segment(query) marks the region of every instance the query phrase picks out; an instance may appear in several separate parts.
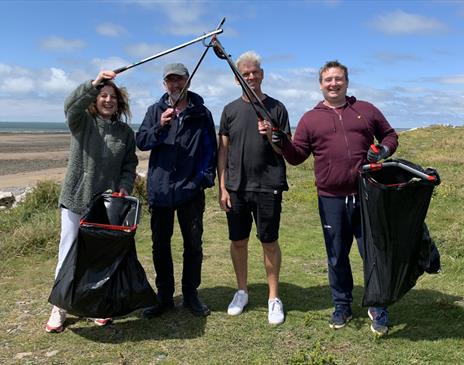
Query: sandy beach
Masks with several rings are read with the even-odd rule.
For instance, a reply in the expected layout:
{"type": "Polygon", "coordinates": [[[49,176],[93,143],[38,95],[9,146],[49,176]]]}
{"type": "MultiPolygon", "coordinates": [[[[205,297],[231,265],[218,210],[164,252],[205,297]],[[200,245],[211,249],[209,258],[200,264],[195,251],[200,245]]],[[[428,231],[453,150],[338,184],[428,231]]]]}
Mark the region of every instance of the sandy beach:
{"type": "MultiPolygon", "coordinates": [[[[60,183],[64,178],[67,162],[70,138],[70,134],[60,133],[43,134],[9,133],[0,133],[0,191],[10,191],[14,193],[19,193],[27,187],[33,187],[38,181],[45,180],[54,180],[60,183]]],[[[148,162],[148,152],[136,151],[139,158],[139,163],[137,171],[146,171],[148,162]]]]}

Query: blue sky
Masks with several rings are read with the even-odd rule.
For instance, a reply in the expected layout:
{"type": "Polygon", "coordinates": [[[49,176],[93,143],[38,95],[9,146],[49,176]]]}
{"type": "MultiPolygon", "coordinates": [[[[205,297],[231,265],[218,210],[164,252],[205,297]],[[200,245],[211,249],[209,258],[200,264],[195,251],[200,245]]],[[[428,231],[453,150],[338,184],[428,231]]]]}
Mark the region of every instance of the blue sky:
{"type": "MultiPolygon", "coordinates": [[[[318,70],[326,61],[337,59],[350,69],[349,94],[371,102],[380,108],[392,125],[397,128],[419,127],[434,124],[464,125],[464,1],[347,1],[337,0],[315,1],[83,1],[17,1],[0,1],[0,121],[23,121],[64,122],[63,103],[67,95],[81,82],[95,77],[100,69],[114,69],[140,60],[193,39],[214,29],[222,17],[227,17],[220,37],[221,44],[234,59],[247,50],[254,50],[262,56],[265,75],[263,86],[264,92],[282,101],[289,111],[291,125],[296,126],[303,113],[322,99],[318,82],[318,70]]],[[[134,123],[140,123],[148,106],[162,95],[162,68],[168,62],[184,62],[190,70],[194,67],[204,48],[200,42],[179,51],[132,69],[119,75],[116,82],[129,90],[134,123]]],[[[209,51],[192,82],[191,90],[202,94],[218,125],[223,106],[239,96],[241,92],[226,62],[209,51]]]]}

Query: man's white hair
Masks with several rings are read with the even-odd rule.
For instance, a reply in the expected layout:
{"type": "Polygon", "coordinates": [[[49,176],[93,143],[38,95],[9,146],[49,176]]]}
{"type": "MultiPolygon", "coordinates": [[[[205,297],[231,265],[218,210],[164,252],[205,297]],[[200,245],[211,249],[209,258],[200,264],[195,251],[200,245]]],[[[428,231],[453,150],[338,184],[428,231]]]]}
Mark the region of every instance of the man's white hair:
{"type": "Polygon", "coordinates": [[[259,55],[254,51],[247,51],[239,56],[236,62],[236,66],[239,67],[240,63],[245,62],[252,62],[256,64],[260,69],[261,67],[261,61],[262,59],[260,55],[259,55]]]}

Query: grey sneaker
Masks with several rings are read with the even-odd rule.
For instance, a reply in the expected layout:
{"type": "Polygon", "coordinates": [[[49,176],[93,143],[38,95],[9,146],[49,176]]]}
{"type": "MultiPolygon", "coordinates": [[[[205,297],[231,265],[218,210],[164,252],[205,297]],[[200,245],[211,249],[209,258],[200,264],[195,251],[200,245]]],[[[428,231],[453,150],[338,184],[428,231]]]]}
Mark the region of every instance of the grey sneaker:
{"type": "Polygon", "coordinates": [[[387,334],[389,330],[388,323],[388,312],[386,308],[378,307],[368,307],[368,315],[372,322],[370,327],[372,332],[378,336],[381,337],[387,334]]]}
{"type": "Polygon", "coordinates": [[[335,329],[339,329],[344,327],[352,318],[352,312],[350,306],[337,305],[332,315],[331,319],[329,323],[330,328],[335,329]]]}
{"type": "Polygon", "coordinates": [[[248,294],[243,290],[238,290],[235,294],[232,301],[231,302],[228,307],[227,313],[233,316],[241,314],[243,312],[244,308],[248,303],[248,294]]]}

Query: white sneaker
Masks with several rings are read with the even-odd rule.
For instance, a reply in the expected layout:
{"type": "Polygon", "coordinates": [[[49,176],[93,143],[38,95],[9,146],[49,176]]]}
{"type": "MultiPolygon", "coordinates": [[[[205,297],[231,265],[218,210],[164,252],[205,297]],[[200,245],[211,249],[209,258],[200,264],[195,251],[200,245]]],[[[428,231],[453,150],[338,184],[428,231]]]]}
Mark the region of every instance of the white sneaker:
{"type": "Polygon", "coordinates": [[[242,313],[244,308],[248,303],[248,294],[243,290],[238,290],[235,294],[230,304],[229,304],[227,313],[233,316],[238,315],[242,313]]]}
{"type": "Polygon", "coordinates": [[[64,327],[64,323],[66,319],[67,312],[64,310],[56,306],[53,306],[51,314],[45,328],[45,331],[49,333],[58,333],[63,331],[64,327]]]}
{"type": "Polygon", "coordinates": [[[282,301],[278,298],[273,298],[275,299],[270,299],[268,302],[268,308],[269,312],[268,315],[268,319],[270,324],[276,325],[280,324],[284,322],[284,316],[283,305],[282,301]]]}

